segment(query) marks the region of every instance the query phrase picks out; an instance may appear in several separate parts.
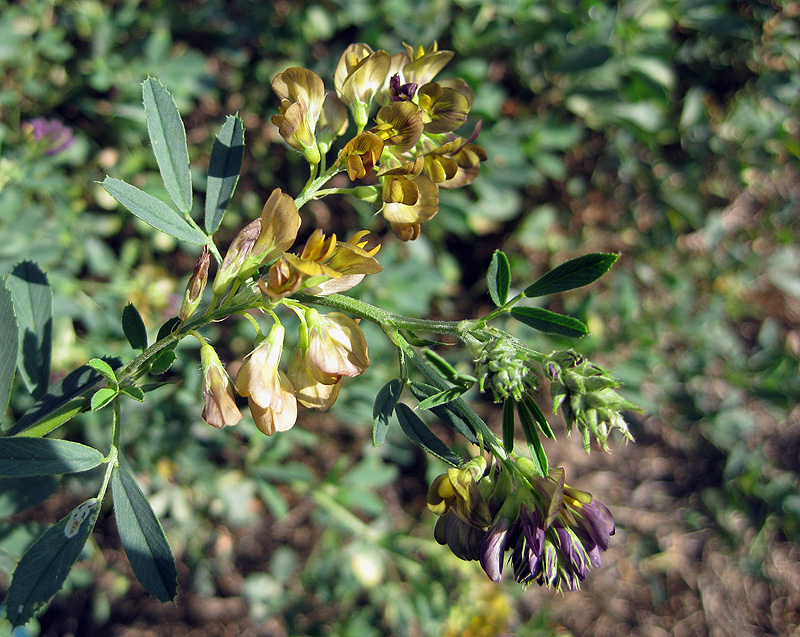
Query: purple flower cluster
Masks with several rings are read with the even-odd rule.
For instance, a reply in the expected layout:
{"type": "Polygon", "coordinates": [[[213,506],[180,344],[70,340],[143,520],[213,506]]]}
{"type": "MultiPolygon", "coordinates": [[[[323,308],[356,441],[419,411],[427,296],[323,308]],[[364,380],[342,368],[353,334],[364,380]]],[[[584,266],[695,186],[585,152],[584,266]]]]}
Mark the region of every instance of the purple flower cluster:
{"type": "Polygon", "coordinates": [[[65,125],[60,121],[55,119],[49,120],[43,117],[38,117],[29,121],[24,124],[24,130],[31,134],[34,140],[38,142],[45,141],[45,155],[52,156],[58,154],[70,148],[74,144],[73,132],[71,128],[65,125]]]}
{"type": "Polygon", "coordinates": [[[455,506],[449,507],[437,522],[433,537],[441,544],[445,544],[462,560],[478,560],[489,578],[496,582],[501,580],[507,550],[511,552],[510,559],[516,581],[524,585],[534,582],[561,591],[571,591],[579,588],[590,567],[598,568],[601,564],[601,551],[606,551],[616,527],[612,514],[602,502],[563,484],[563,475],[555,487],[532,491],[528,481],[520,481],[510,489],[500,486],[504,480],[509,484],[507,476],[500,477],[496,488],[490,476],[481,479],[480,491],[487,496],[487,503],[472,500],[470,511],[487,505],[490,522],[476,523],[474,516],[467,516],[455,506]]]}

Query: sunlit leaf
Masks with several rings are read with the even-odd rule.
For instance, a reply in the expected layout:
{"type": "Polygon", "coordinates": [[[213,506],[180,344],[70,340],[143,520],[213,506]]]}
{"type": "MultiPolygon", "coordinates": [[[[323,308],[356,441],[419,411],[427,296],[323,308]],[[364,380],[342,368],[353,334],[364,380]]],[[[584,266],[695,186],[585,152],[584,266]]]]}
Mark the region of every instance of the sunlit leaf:
{"type": "Polygon", "coordinates": [[[164,184],[170,196],[178,208],[187,214],[192,208],[192,188],[185,129],[176,105],[171,95],[159,81],[149,77],[143,84],[143,93],[144,107],[152,149],[157,161],[164,184]]]}
{"type": "Polygon", "coordinates": [[[46,393],[49,383],[50,365],[52,342],[52,292],[47,277],[36,264],[26,261],[16,265],[6,280],[6,285],[12,296],[18,331],[17,367],[23,380],[34,398],[39,399],[46,393]]]}
{"type": "Polygon", "coordinates": [[[558,293],[590,284],[607,272],[620,256],[616,254],[602,253],[593,253],[572,259],[558,266],[543,276],[524,290],[525,297],[538,297],[558,293]]]}
{"type": "Polygon", "coordinates": [[[588,334],[588,328],[580,320],[552,312],[541,308],[523,307],[514,307],[510,313],[515,319],[539,331],[547,333],[570,337],[578,338],[588,334]]]}
{"type": "Polygon", "coordinates": [[[489,292],[493,302],[498,306],[501,306],[507,302],[511,279],[509,262],[505,254],[501,250],[496,250],[493,256],[487,274],[487,283],[489,292]]]}
{"type": "Polygon", "coordinates": [[[7,437],[0,439],[0,476],[9,477],[20,477],[83,472],[102,464],[103,456],[97,449],[81,444],[63,440],[44,438],[7,437]]]}
{"type": "Polygon", "coordinates": [[[188,224],[181,215],[160,200],[121,180],[106,176],[102,184],[106,191],[118,202],[139,218],[157,229],[178,239],[192,244],[205,245],[208,240],[206,235],[200,230],[188,224]]]}
{"type": "Polygon", "coordinates": [[[19,347],[17,321],[14,312],[13,300],[10,292],[7,288],[4,279],[0,279],[0,342],[3,346],[0,350],[0,413],[4,413],[8,404],[17,361],[18,345],[19,347]]]}

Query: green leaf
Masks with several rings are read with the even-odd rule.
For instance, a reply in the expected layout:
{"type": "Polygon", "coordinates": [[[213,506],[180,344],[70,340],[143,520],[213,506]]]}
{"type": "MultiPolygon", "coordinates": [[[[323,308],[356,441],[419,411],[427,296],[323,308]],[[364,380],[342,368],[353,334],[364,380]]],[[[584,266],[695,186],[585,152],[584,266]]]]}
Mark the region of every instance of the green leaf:
{"type": "MultiPolygon", "coordinates": [[[[480,445],[474,430],[464,418],[456,412],[455,405],[444,404],[439,406],[432,407],[430,411],[454,430],[466,438],[471,444],[480,445]]],[[[411,393],[419,400],[422,401],[436,394],[439,390],[430,385],[416,381],[410,384],[411,393]]]]}
{"type": "Polygon", "coordinates": [[[422,356],[437,372],[441,376],[445,379],[451,381],[459,375],[457,371],[448,361],[432,350],[426,348],[422,350],[422,356]]]}
{"type": "Polygon", "coordinates": [[[468,388],[462,387],[453,387],[440,391],[433,395],[425,399],[419,403],[418,408],[428,410],[441,405],[451,402],[460,396],[468,390],[468,388]]]}
{"type": "Polygon", "coordinates": [[[548,460],[537,431],[534,419],[525,407],[523,403],[517,403],[517,409],[524,434],[527,441],[533,462],[542,477],[547,477],[549,471],[548,460]]]}
{"type": "Polygon", "coordinates": [[[0,414],[5,413],[9,401],[17,360],[19,346],[17,321],[15,316],[12,295],[6,286],[5,279],[0,279],[0,343],[4,344],[0,352],[0,414]]]}
{"type": "Polygon", "coordinates": [[[145,397],[143,389],[134,385],[129,387],[124,387],[120,388],[120,391],[133,399],[143,403],[145,397]]]}
{"type": "Polygon", "coordinates": [[[570,337],[579,338],[588,334],[588,329],[584,323],[577,319],[552,312],[541,308],[521,307],[515,307],[510,312],[515,319],[539,331],[547,333],[570,337]]]}
{"type": "Polygon", "coordinates": [[[124,308],[122,315],[122,325],[124,333],[131,346],[135,349],[144,351],[148,345],[147,332],[142,318],[135,306],[131,303],[124,308]]]}
{"type": "Polygon", "coordinates": [[[118,394],[117,389],[107,388],[101,388],[92,396],[90,405],[92,411],[97,411],[108,405],[118,394]]]}
{"type": "Polygon", "coordinates": [[[502,421],[502,436],[503,448],[509,453],[513,451],[515,442],[515,420],[514,401],[510,399],[506,399],[503,404],[502,421]]]}
{"type": "Polygon", "coordinates": [[[0,478],[0,520],[5,520],[18,513],[39,504],[52,494],[58,488],[59,482],[55,475],[39,476],[36,480],[30,480],[30,477],[10,478],[0,478]]]}
{"type": "Polygon", "coordinates": [[[594,253],[572,259],[560,265],[543,276],[525,289],[524,294],[528,297],[538,297],[558,293],[590,284],[607,272],[620,256],[616,254],[602,253],[594,253]]]}
{"type": "Polygon", "coordinates": [[[141,584],[152,595],[164,603],[173,599],[177,592],[177,570],[172,552],[162,527],[155,513],[134,479],[124,467],[120,466],[114,471],[111,479],[115,517],[121,541],[134,573],[141,584]]]}
{"type": "Polygon", "coordinates": [[[204,223],[206,230],[210,236],[219,228],[225,212],[239,179],[244,151],[244,132],[241,118],[237,116],[228,116],[215,140],[209,161],[204,223]]]}
{"type": "MultiPolygon", "coordinates": [[[[102,375],[87,365],[83,365],[69,374],[56,384],[9,429],[7,435],[12,436],[24,433],[25,436],[43,436],[90,406],[89,392],[104,380],[102,375]]],[[[104,358],[114,368],[119,368],[122,363],[118,358],[104,358]]]]}
{"type": "Polygon", "coordinates": [[[156,339],[158,341],[166,337],[172,333],[182,322],[179,317],[173,317],[167,320],[159,329],[156,339]]]}
{"type": "Polygon", "coordinates": [[[12,296],[18,329],[18,341],[17,366],[21,376],[32,395],[38,400],[46,393],[49,383],[50,365],[52,342],[52,291],[46,276],[37,265],[28,260],[15,266],[6,281],[6,285],[12,296]]]}
{"type": "Polygon", "coordinates": [[[143,84],[143,100],[149,135],[153,149],[165,187],[179,210],[187,214],[192,209],[192,193],[191,176],[185,129],[177,107],[171,95],[158,80],[149,77],[143,84]]]}
{"type": "Polygon", "coordinates": [[[5,602],[6,616],[13,626],[23,625],[60,590],[72,566],[78,559],[87,540],[93,529],[100,511],[100,504],[96,498],[92,498],[73,509],[71,513],[43,533],[26,551],[17,565],[5,602]]]}
{"type": "Polygon", "coordinates": [[[155,375],[159,375],[164,373],[169,370],[169,369],[176,359],[177,357],[173,349],[165,349],[156,356],[152,362],[150,372],[155,375]]]}
{"type": "Polygon", "coordinates": [[[552,71],[560,73],[575,73],[589,70],[600,66],[610,59],[612,54],[611,48],[606,45],[594,44],[584,44],[566,48],[561,54],[557,56],[554,62],[551,66],[552,71]]]}
{"type": "Polygon", "coordinates": [[[407,437],[430,453],[455,467],[462,465],[464,460],[449,449],[445,443],[434,434],[414,411],[404,403],[398,403],[395,407],[395,412],[402,428],[407,437]]]}
{"type": "Polygon", "coordinates": [[[101,359],[95,358],[88,361],[87,365],[99,373],[110,383],[116,385],[117,379],[113,368],[105,361],[101,359]]]}
{"type": "Polygon", "coordinates": [[[107,176],[102,183],[105,190],[118,202],[139,218],[161,231],[185,242],[204,246],[208,241],[207,236],[200,230],[190,225],[174,210],[158,199],[123,181],[107,176]]]}
{"type": "Polygon", "coordinates": [[[103,460],[103,454],[91,447],[77,443],[57,439],[12,437],[8,438],[0,438],[0,477],[20,477],[83,472],[98,466],[103,460]]]}
{"type": "Polygon", "coordinates": [[[538,426],[540,431],[548,438],[555,440],[556,438],[554,433],[542,411],[536,403],[536,402],[529,398],[524,398],[522,403],[532,415],[538,426]]]}
{"type": "Polygon", "coordinates": [[[376,447],[381,446],[384,442],[389,425],[389,421],[402,391],[402,381],[399,379],[394,379],[386,383],[377,394],[373,407],[373,445],[376,447]]]}
{"type": "Polygon", "coordinates": [[[487,273],[487,279],[488,289],[493,302],[498,306],[504,305],[507,301],[511,279],[509,262],[505,254],[498,249],[494,254],[487,273]]]}

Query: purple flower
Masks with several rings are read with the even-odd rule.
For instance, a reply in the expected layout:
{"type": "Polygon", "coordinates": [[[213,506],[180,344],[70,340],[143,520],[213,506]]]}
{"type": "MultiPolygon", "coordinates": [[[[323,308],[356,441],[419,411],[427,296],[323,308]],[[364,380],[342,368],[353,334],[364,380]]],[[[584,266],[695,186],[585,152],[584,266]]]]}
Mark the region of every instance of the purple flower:
{"type": "Polygon", "coordinates": [[[501,578],[503,565],[504,555],[509,538],[509,531],[511,524],[507,518],[502,517],[497,520],[488,531],[482,542],[480,552],[480,563],[487,575],[495,582],[499,582],[501,578]]]}
{"type": "Polygon", "coordinates": [[[30,132],[36,142],[44,140],[47,142],[45,154],[51,157],[68,149],[73,145],[74,141],[72,129],[66,126],[60,120],[48,120],[41,116],[29,121],[24,124],[24,129],[30,132]]]}
{"type": "Polygon", "coordinates": [[[401,84],[401,82],[399,74],[395,74],[390,80],[390,101],[410,101],[413,99],[418,87],[418,83],[413,83],[401,84]]]}

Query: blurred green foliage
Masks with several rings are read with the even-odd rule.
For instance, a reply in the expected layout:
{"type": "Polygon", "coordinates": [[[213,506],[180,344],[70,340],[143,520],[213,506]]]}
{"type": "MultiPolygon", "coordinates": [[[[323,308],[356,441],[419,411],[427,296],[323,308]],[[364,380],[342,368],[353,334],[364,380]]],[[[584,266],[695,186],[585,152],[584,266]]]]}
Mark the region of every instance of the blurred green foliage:
{"type": "MultiPolygon", "coordinates": [[[[650,412],[631,427],[643,445],[658,440],[687,467],[677,489],[697,494],[686,521],[711,518],[719,535],[736,540],[729,513],[738,510],[756,530],[769,529],[788,541],[800,536],[799,455],[800,353],[800,186],[800,8],[797,3],[672,0],[364,0],[207,2],[62,0],[0,3],[0,275],[25,258],[47,270],[55,291],[54,374],[61,375],[97,354],[129,355],[118,320],[121,307],[133,301],[151,331],[175,313],[196,255],[177,252],[173,241],[122,213],[96,183],[107,171],[162,196],[141,110],[140,83],[150,74],[170,88],[184,117],[199,191],[214,132],[228,113],[240,112],[247,127],[245,165],[236,200],[221,230],[231,235],[258,212],[273,186],[296,193],[307,176],[302,161],[286,149],[268,119],[277,110],[269,80],[289,65],[304,65],[328,79],[344,46],[359,40],[394,52],[404,42],[454,49],[457,57],[445,75],[464,77],[476,92],[472,115],[483,120],[480,141],[491,158],[472,188],[445,196],[428,235],[410,246],[387,242],[380,255],[385,271],[356,290],[364,299],[399,299],[403,314],[459,317],[489,304],[481,276],[498,246],[508,252],[516,280],[525,280],[568,257],[596,250],[620,251],[623,256],[592,301],[577,291],[558,301],[592,327],[577,349],[598,356],[627,383],[627,395],[650,412]],[[71,126],[77,142],[54,157],[32,153],[21,125],[39,115],[71,126]]],[[[510,612],[511,594],[501,587],[488,594],[476,565],[455,563],[431,540],[432,521],[423,511],[427,478],[437,473],[403,437],[390,432],[386,446],[373,450],[369,440],[371,402],[394,362],[376,334],[367,333],[374,365],[358,382],[346,387],[331,416],[306,416],[294,430],[267,440],[248,421],[221,433],[202,424],[197,351],[181,346],[171,376],[184,382],[162,389],[143,405],[129,405],[123,444],[183,566],[181,585],[185,595],[244,598],[248,610],[235,620],[272,626],[277,634],[496,634],[513,625],[518,634],[555,634],[547,615],[510,612]]],[[[62,599],[83,595],[85,620],[95,626],[132,621],[129,606],[142,596],[107,556],[116,547],[94,546],[39,624],[43,633],[80,618],[62,599]],[[114,576],[96,584],[89,573],[108,569],[114,576]]],[[[14,531],[0,522],[0,584],[43,522],[32,517],[14,531]]],[[[330,231],[369,221],[371,210],[325,203],[310,208],[317,224],[330,231]]],[[[103,411],[69,424],[69,437],[103,447],[107,425],[103,411]]],[[[92,474],[62,482],[51,521],[91,492],[92,474]]],[[[245,326],[224,324],[231,361],[249,351],[245,326]]],[[[18,515],[13,484],[0,493],[3,517],[18,515]]],[[[30,401],[18,391],[9,415],[21,414],[30,401]]]]}

